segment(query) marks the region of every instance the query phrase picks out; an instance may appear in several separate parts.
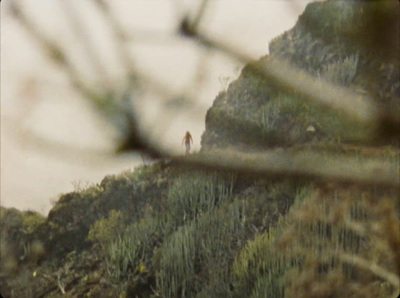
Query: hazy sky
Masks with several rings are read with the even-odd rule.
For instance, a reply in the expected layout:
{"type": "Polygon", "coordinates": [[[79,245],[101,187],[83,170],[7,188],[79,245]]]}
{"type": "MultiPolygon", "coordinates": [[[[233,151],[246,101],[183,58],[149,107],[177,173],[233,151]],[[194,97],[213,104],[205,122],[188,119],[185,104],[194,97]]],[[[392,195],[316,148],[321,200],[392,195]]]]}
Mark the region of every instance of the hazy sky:
{"type": "MultiPolygon", "coordinates": [[[[98,183],[106,174],[117,174],[124,170],[130,169],[143,162],[136,154],[116,157],[109,154],[115,144],[116,134],[71,86],[64,70],[51,64],[33,39],[13,18],[7,11],[8,1],[3,1],[1,7],[1,206],[36,210],[46,214],[51,207],[51,201],[58,199],[59,195],[74,189],[74,184],[98,183]]],[[[189,109],[169,110],[149,85],[147,93],[140,100],[140,114],[145,129],[152,132],[153,136],[165,146],[178,154],[182,154],[181,139],[186,129],[191,131],[195,142],[194,151],[200,150],[200,138],[204,128],[205,113],[219,91],[224,88],[221,77],[237,78],[242,65],[220,53],[209,51],[175,34],[179,18],[186,14],[195,11],[197,1],[192,0],[180,1],[154,0],[150,1],[114,0],[112,4],[112,12],[131,39],[128,46],[136,68],[154,80],[161,82],[176,93],[194,96],[195,104],[189,109]],[[196,80],[201,73],[201,81],[196,80]]],[[[94,85],[108,84],[119,87],[124,77],[124,65],[118,57],[110,26],[91,1],[73,0],[67,2],[50,0],[30,1],[21,1],[24,9],[42,32],[65,48],[84,79],[94,85]]],[[[292,27],[308,1],[238,0],[212,0],[209,5],[200,28],[205,34],[228,43],[258,58],[268,53],[268,41],[292,27]]]]}

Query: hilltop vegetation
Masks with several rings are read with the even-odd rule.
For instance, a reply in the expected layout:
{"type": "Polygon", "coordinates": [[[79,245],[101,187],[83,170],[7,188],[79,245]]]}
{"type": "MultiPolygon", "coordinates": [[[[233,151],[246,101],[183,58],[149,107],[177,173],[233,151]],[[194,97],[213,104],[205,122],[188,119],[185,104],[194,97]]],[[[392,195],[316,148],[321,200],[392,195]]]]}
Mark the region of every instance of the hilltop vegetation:
{"type": "Polygon", "coordinates": [[[14,269],[24,273],[11,281],[7,280],[8,290],[2,282],[2,291],[12,291],[18,296],[57,295],[62,284],[66,286],[64,290],[96,296],[103,292],[116,294],[128,291],[144,298],[159,291],[165,296],[175,296],[185,293],[192,295],[209,286],[218,289],[222,278],[226,281],[228,290],[229,267],[237,250],[254,234],[266,231],[271,224],[275,224],[279,216],[285,214],[295,197],[296,187],[286,182],[268,186],[249,177],[239,177],[226,173],[191,171],[162,163],[140,168],[114,177],[106,177],[100,184],[62,196],[46,219],[38,216],[38,224],[31,226],[32,232],[22,228],[31,215],[12,210],[2,209],[2,226],[6,227],[3,237],[8,254],[1,262],[11,269],[1,273],[13,274],[14,269]],[[27,248],[31,240],[41,243],[47,257],[27,248]],[[9,220],[17,212],[20,223],[11,224],[9,220]],[[12,245],[23,246],[26,257],[20,258],[22,251],[12,245]],[[186,280],[183,285],[179,284],[182,280],[186,280]]]}
{"type": "MultiPolygon", "coordinates": [[[[266,177],[257,173],[204,168],[180,161],[209,156],[214,149],[223,150],[225,158],[239,159],[246,154],[268,149],[279,151],[283,148],[289,152],[315,151],[367,161],[371,156],[397,173],[400,169],[400,151],[390,143],[378,148],[364,147],[371,133],[369,128],[358,124],[353,119],[298,100],[295,95],[273,87],[257,72],[257,68],[270,58],[285,58],[315,77],[371,95],[382,105],[400,104],[399,61],[392,51],[398,50],[398,45],[382,37],[382,46],[365,51],[365,43],[372,43],[359,23],[371,14],[370,8],[361,2],[328,1],[308,5],[295,27],[272,41],[270,45],[270,55],[244,68],[239,78],[217,96],[206,117],[206,130],[202,138],[202,152],[196,155],[176,158],[104,178],[100,183],[61,196],[46,218],[34,212],[1,208],[1,258],[0,291],[4,297],[58,297],[64,293],[67,297],[363,297],[396,297],[400,287],[400,205],[397,188],[335,184],[330,181],[312,183],[308,180],[289,177],[266,177]]],[[[388,24],[393,25],[392,13],[384,5],[381,13],[389,13],[388,24]]],[[[320,167],[334,167],[327,162],[320,167]]],[[[374,173],[381,175],[379,166],[374,173]]]]}
{"type": "Polygon", "coordinates": [[[253,176],[235,175],[226,172],[194,171],[172,164],[160,163],[104,179],[100,184],[62,196],[46,219],[37,214],[2,209],[2,257],[2,292],[8,296],[12,291],[14,297],[56,297],[64,291],[70,296],[79,295],[85,297],[195,297],[264,297],[268,293],[274,297],[322,297],[333,293],[335,298],[352,294],[367,297],[386,297],[394,292],[393,285],[382,276],[348,260],[348,256],[353,255],[377,263],[381,270],[396,273],[394,242],[399,240],[398,217],[400,208],[394,192],[360,191],[353,189],[321,189],[315,186],[288,180],[270,181],[253,176]]]}

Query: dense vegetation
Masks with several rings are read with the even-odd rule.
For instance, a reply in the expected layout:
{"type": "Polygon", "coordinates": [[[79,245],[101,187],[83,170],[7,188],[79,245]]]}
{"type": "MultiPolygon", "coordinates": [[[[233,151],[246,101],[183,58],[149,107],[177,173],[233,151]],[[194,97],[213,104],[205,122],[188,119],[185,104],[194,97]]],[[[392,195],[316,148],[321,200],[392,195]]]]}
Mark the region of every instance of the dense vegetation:
{"type": "MultiPolygon", "coordinates": [[[[374,186],[360,188],[353,185],[337,185],[333,183],[317,183],[286,177],[268,178],[252,173],[212,170],[183,164],[174,159],[162,161],[114,176],[107,176],[98,184],[62,195],[46,218],[34,212],[1,208],[1,293],[7,297],[57,297],[65,293],[70,297],[390,297],[398,294],[400,270],[400,205],[397,188],[386,189],[374,186]]],[[[206,156],[215,148],[226,149],[224,155],[228,158],[233,147],[237,151],[233,158],[265,148],[290,148],[295,151],[310,149],[321,151],[330,148],[328,152],[367,161],[371,156],[399,171],[400,152],[390,144],[377,148],[364,147],[370,135],[369,128],[356,123],[350,118],[298,100],[297,95],[273,88],[256,70],[270,57],[285,58],[316,77],[372,95],[384,105],[399,102],[399,61],[377,49],[367,52],[349,42],[366,30],[357,25],[370,11],[361,3],[355,4],[338,1],[309,4],[294,28],[270,42],[270,55],[244,68],[239,78],[218,95],[206,118],[206,130],[202,139],[202,152],[193,157],[206,156]]],[[[320,167],[334,167],[327,163],[320,167]]]]}
{"type": "Polygon", "coordinates": [[[87,297],[109,296],[146,297],[154,296],[169,297],[295,297],[342,297],[352,295],[367,297],[386,297],[394,292],[393,285],[378,274],[347,259],[354,255],[377,264],[383,270],[396,273],[395,251],[390,239],[398,239],[398,214],[400,207],[394,193],[351,189],[324,189],[311,185],[288,180],[272,181],[254,177],[233,175],[226,172],[192,171],[172,164],[159,163],[124,173],[116,177],[108,177],[100,184],[62,196],[47,219],[33,213],[2,209],[2,237],[2,257],[7,250],[7,258],[2,258],[3,290],[10,294],[12,288],[15,297],[57,296],[63,291],[72,296],[78,294],[87,297]],[[100,204],[96,217],[86,216],[71,221],[71,210],[78,210],[86,200],[92,205],[100,204]],[[131,189],[130,196],[114,199],[112,194],[124,193],[124,189],[131,189]],[[103,199],[113,202],[113,206],[104,206],[103,199]],[[132,211],[133,206],[142,206],[139,212],[132,211]],[[69,233],[78,229],[81,233],[73,232],[74,238],[69,237],[69,233]],[[53,219],[53,212],[57,212],[57,220],[53,219]],[[123,205],[117,203],[127,199],[123,205]],[[15,274],[12,280],[6,278],[15,274]]]}

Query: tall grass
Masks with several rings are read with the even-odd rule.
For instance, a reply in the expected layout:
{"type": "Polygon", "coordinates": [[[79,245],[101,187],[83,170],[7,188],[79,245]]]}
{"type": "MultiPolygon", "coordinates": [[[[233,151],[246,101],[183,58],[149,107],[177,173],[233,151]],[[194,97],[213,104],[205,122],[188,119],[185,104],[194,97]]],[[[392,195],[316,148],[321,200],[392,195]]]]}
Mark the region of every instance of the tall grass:
{"type": "Polygon", "coordinates": [[[131,237],[119,236],[117,239],[109,243],[105,247],[106,252],[105,255],[105,260],[107,272],[109,276],[113,282],[118,283],[128,279],[134,276],[139,272],[140,268],[140,263],[143,258],[143,253],[135,239],[131,237]]]}
{"type": "Polygon", "coordinates": [[[199,171],[194,171],[182,174],[177,177],[172,185],[169,189],[168,200],[169,211],[172,219],[177,227],[191,220],[200,214],[214,209],[219,205],[232,199],[233,190],[236,178],[233,176],[228,174],[224,176],[218,173],[211,173],[199,171]]]}
{"type": "Polygon", "coordinates": [[[325,79],[333,83],[342,85],[347,86],[351,84],[355,76],[357,71],[359,54],[357,53],[352,55],[345,58],[346,59],[336,61],[330,64],[323,66],[320,76],[325,79]]]}
{"type": "Polygon", "coordinates": [[[385,223],[384,212],[390,212],[391,222],[398,225],[400,223],[395,211],[391,212],[395,206],[393,198],[382,198],[378,200],[369,192],[353,192],[342,190],[325,193],[315,192],[293,206],[289,215],[279,221],[277,229],[270,229],[247,243],[241,251],[232,266],[235,295],[241,297],[346,297],[362,293],[363,297],[389,297],[396,291],[396,265],[391,261],[396,252],[388,241],[393,238],[380,228],[385,223]]]}
{"type": "MultiPolygon", "coordinates": [[[[254,239],[247,242],[235,259],[232,265],[232,271],[231,276],[235,297],[284,297],[284,289],[285,285],[283,279],[285,272],[294,266],[300,264],[301,260],[298,256],[290,254],[289,250],[283,252],[276,248],[276,241],[282,234],[288,225],[287,218],[280,216],[275,227],[271,227],[263,233],[257,235],[254,239]]],[[[311,194],[313,188],[307,187],[296,189],[296,195],[291,208],[291,213],[302,205],[304,199],[311,194]]],[[[275,187],[271,187],[270,192],[276,192],[275,187]]]]}
{"type": "Polygon", "coordinates": [[[245,216],[244,215],[244,203],[240,201],[236,201],[226,206],[221,206],[220,208],[206,212],[201,217],[192,220],[192,222],[181,227],[168,239],[165,242],[161,249],[160,270],[157,276],[157,285],[162,297],[193,297],[197,292],[210,290],[215,296],[216,287],[219,287],[218,291],[225,293],[229,292],[229,264],[233,258],[235,249],[240,245],[239,239],[243,237],[245,216]]]}
{"type": "MultiPolygon", "coordinates": [[[[144,272],[156,278],[146,284],[147,289],[162,297],[325,297],[331,295],[342,297],[356,294],[363,289],[368,289],[365,297],[384,297],[394,291],[396,267],[391,261],[396,254],[394,247],[387,239],[393,239],[389,227],[399,224],[395,201],[391,195],[384,196],[376,190],[322,189],[290,183],[267,183],[262,180],[240,192],[234,192],[235,180],[233,176],[204,172],[191,172],[186,175],[182,172],[170,186],[166,210],[162,213],[150,212],[140,220],[128,226],[122,234],[109,238],[110,231],[114,231],[114,222],[118,214],[110,213],[110,218],[103,222],[111,226],[107,233],[100,233],[100,222],[91,234],[103,241],[104,253],[107,275],[120,291],[125,290],[129,281],[135,280],[144,272]],[[290,207],[289,215],[281,215],[290,207]],[[370,270],[370,263],[378,269],[370,270]]],[[[384,155],[383,161],[397,159],[398,155],[384,155]]]]}

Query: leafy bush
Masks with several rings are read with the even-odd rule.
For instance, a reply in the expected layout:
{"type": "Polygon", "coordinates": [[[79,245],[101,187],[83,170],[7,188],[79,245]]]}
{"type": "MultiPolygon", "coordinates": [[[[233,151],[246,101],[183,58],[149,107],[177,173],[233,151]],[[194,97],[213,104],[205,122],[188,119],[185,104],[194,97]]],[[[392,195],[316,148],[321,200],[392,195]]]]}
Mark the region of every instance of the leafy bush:
{"type": "Polygon", "coordinates": [[[116,285],[118,292],[126,291],[129,282],[136,279],[138,275],[148,272],[152,265],[153,254],[161,244],[164,237],[170,233],[167,229],[170,225],[166,224],[166,216],[155,214],[145,214],[141,220],[126,227],[121,212],[112,210],[108,218],[100,220],[95,223],[90,231],[88,238],[101,244],[101,252],[105,261],[105,267],[109,280],[116,285]]]}
{"type": "Polygon", "coordinates": [[[38,227],[45,223],[46,219],[44,216],[36,212],[32,211],[25,211],[27,212],[23,212],[21,227],[22,231],[27,234],[32,234],[37,231],[38,227]]]}
{"type": "Polygon", "coordinates": [[[125,227],[125,219],[121,211],[110,210],[108,218],[104,218],[97,221],[92,225],[89,231],[87,239],[94,242],[98,243],[103,246],[108,244],[110,242],[122,235],[125,227]]]}

